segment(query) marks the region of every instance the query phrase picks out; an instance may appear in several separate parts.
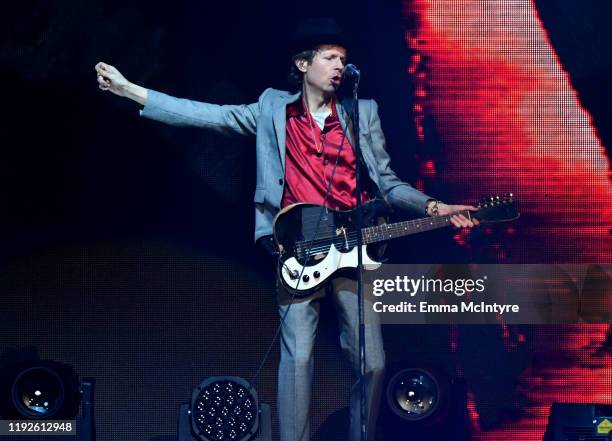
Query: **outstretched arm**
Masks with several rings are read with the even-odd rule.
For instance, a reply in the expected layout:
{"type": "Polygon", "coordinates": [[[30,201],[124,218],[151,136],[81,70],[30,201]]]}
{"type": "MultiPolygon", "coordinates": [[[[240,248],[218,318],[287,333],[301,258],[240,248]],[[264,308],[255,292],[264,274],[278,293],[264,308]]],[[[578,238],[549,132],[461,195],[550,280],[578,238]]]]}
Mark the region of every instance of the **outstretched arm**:
{"type": "Polygon", "coordinates": [[[265,93],[260,98],[259,102],[247,105],[218,105],[184,99],[177,98],[152,90],[147,89],[130,82],[114,67],[105,63],[98,63],[95,68],[100,89],[108,90],[117,95],[131,99],[143,105],[142,116],[151,119],[177,126],[201,127],[227,134],[237,133],[243,135],[252,135],[256,133],[257,119],[261,110],[261,100],[265,93]]]}

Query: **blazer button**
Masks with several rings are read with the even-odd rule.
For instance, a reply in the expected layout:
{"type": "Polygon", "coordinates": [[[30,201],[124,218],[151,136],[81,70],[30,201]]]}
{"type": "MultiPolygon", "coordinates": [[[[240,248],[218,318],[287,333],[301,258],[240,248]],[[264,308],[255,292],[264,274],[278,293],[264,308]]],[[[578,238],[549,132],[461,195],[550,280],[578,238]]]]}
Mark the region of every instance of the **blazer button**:
{"type": "Polygon", "coordinates": [[[282,178],[278,178],[280,179],[278,181],[279,185],[283,185],[283,181],[284,182],[282,178]]]}

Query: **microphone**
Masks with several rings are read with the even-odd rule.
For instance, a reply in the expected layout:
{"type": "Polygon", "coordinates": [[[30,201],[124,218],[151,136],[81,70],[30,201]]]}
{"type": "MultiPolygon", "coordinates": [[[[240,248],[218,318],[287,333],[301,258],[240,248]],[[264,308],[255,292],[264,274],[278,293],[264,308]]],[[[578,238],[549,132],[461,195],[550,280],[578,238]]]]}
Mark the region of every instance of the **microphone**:
{"type": "Polygon", "coordinates": [[[345,77],[357,79],[360,78],[360,70],[353,64],[347,64],[345,67],[344,71],[344,75],[345,77]]]}

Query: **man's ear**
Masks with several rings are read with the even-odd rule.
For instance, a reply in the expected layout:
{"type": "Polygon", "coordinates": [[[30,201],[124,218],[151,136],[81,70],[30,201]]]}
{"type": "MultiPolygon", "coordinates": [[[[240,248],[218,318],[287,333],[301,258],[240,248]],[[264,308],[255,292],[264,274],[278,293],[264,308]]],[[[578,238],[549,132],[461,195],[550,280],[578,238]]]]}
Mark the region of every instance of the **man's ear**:
{"type": "Polygon", "coordinates": [[[297,59],[294,61],[297,68],[300,72],[305,73],[307,69],[307,64],[308,64],[307,60],[303,59],[297,59]]]}

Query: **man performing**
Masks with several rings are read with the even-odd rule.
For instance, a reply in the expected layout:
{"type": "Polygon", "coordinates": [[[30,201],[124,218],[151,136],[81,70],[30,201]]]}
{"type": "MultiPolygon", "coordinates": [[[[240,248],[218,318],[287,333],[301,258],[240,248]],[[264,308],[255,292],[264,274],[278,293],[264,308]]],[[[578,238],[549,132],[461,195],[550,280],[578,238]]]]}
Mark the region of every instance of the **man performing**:
{"type": "MultiPolygon", "coordinates": [[[[344,131],[349,118],[336,94],[343,79],[347,54],[347,42],[336,23],[330,19],[312,19],[299,24],[293,41],[290,79],[300,87],[296,94],[272,89],[265,90],[256,103],[245,105],[216,105],[175,98],[131,83],[114,67],[101,62],[96,65],[97,79],[100,88],[131,99],[143,105],[141,116],[174,125],[203,127],[221,132],[256,136],[257,179],[255,193],[255,239],[265,247],[270,248],[274,217],[281,209],[297,202],[306,202],[342,210],[354,208],[357,199],[355,177],[357,162],[351,141],[350,130],[344,131]]],[[[313,349],[319,317],[320,299],[326,295],[331,295],[339,315],[341,345],[355,372],[359,374],[358,309],[355,279],[337,276],[328,286],[304,298],[293,298],[279,283],[278,296],[280,317],[282,321],[280,362],[278,376],[278,406],[281,441],[308,441],[310,437],[310,403],[313,368],[313,349]]],[[[359,197],[363,200],[379,195],[396,208],[424,215],[446,215],[463,210],[477,210],[471,206],[445,204],[422,193],[399,179],[391,169],[376,104],[373,100],[359,100],[360,139],[364,168],[363,176],[369,183],[359,197]]],[[[372,309],[365,307],[366,399],[368,439],[374,440],[375,425],[384,371],[384,356],[380,327],[372,309]]],[[[350,441],[360,440],[360,395],[358,382],[352,387],[350,403],[350,441]]],[[[479,222],[456,213],[450,220],[457,227],[471,227],[479,222]]]]}

